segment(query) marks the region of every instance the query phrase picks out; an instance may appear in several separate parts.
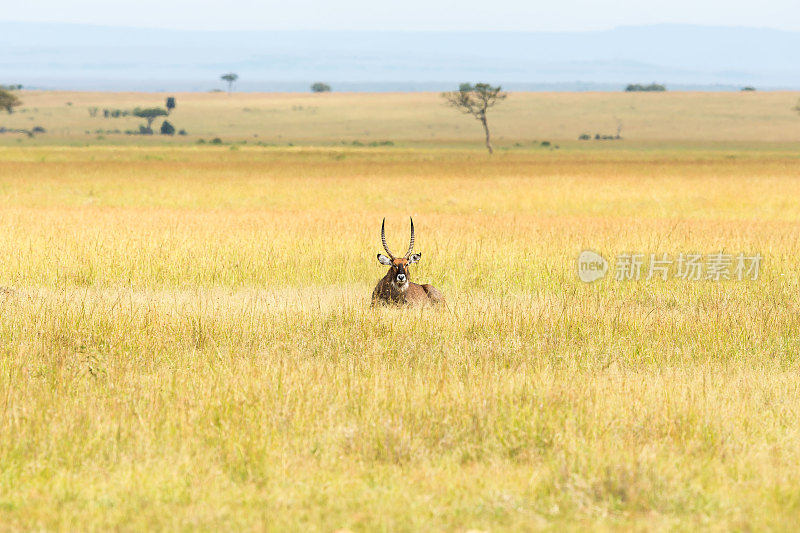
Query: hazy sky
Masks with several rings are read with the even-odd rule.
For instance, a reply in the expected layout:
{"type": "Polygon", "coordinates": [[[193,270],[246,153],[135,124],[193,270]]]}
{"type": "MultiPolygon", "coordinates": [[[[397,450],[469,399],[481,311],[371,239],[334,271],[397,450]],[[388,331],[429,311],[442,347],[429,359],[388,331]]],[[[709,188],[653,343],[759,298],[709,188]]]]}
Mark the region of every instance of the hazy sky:
{"type": "Polygon", "coordinates": [[[800,31],[800,0],[614,0],[314,0],[27,0],[5,2],[0,20],[21,21],[77,22],[90,24],[215,30],[260,29],[450,30],[517,30],[522,31],[608,29],[616,26],[662,23],[685,23],[707,25],[765,27],[800,31]]]}

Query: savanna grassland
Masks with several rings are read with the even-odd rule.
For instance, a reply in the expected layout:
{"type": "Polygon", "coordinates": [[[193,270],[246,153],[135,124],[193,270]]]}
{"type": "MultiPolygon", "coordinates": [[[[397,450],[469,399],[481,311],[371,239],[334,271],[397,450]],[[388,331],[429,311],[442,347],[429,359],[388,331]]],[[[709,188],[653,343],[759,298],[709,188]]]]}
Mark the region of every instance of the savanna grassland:
{"type": "MultiPolygon", "coordinates": [[[[790,111],[796,94],[769,93],[752,95],[636,95],[652,112],[625,121],[633,139],[578,143],[571,132],[601,128],[552,118],[507,131],[514,118],[499,106],[495,128],[500,149],[491,157],[480,149],[480,126],[422,94],[422,116],[384,125],[362,108],[339,139],[332,118],[315,129],[258,121],[260,140],[306,143],[302,146],[234,144],[225,115],[209,126],[191,125],[189,139],[116,138],[49,133],[32,140],[5,135],[0,157],[0,529],[91,530],[193,529],[407,531],[579,529],[793,529],[800,520],[800,141],[800,119],[790,111]],[[649,280],[615,281],[612,260],[620,253],[719,253],[763,255],[757,281],[649,280]],[[447,306],[439,309],[370,309],[368,296],[386,268],[378,264],[381,219],[386,216],[389,245],[398,252],[407,246],[409,214],[414,216],[421,261],[411,273],[415,281],[433,283],[447,295],[447,306]],[[577,280],[575,259],[582,249],[596,250],[612,262],[612,273],[591,285],[577,280]],[[714,114],[727,100],[751,103],[742,133],[714,114]],[[427,120],[430,105],[437,142],[409,125],[427,120]],[[355,140],[394,140],[396,146],[352,146],[355,140]],[[225,138],[223,146],[197,145],[196,136],[225,138]],[[646,133],[664,122],[664,137],[646,133]]],[[[600,102],[633,95],[547,95],[565,112],[574,101],[597,125],[608,118],[600,102]]],[[[364,95],[385,117],[396,113],[398,95],[364,95]]],[[[256,95],[196,95],[251,109],[256,95]]],[[[71,93],[66,114],[99,95],[71,93]]],[[[27,107],[64,94],[28,94],[27,107]]],[[[277,102],[316,97],[278,95],[277,102]]]]}
{"type": "MultiPolygon", "coordinates": [[[[482,133],[480,125],[446,106],[438,93],[324,93],[320,94],[222,93],[104,93],[21,91],[22,106],[12,115],[2,115],[0,127],[29,129],[39,125],[47,130],[32,141],[18,135],[0,135],[0,145],[36,144],[55,145],[184,144],[218,137],[225,142],[277,145],[344,145],[392,142],[398,145],[426,148],[433,146],[470,147],[479,143],[482,133]],[[163,106],[168,95],[176,97],[177,106],[167,118],[178,130],[184,129],[188,135],[175,137],[124,135],[125,131],[136,131],[145,120],[133,116],[103,118],[103,111],[163,106]],[[96,107],[95,118],[88,112],[96,107]]],[[[659,146],[687,143],[800,143],[800,118],[794,110],[800,96],[797,92],[666,93],[511,93],[506,101],[492,110],[490,118],[497,147],[532,147],[544,141],[574,141],[582,134],[616,135],[618,125],[627,143],[644,143],[659,146]]],[[[608,148],[590,143],[582,148],[608,148]]],[[[157,132],[163,117],[153,123],[157,132]]]]}

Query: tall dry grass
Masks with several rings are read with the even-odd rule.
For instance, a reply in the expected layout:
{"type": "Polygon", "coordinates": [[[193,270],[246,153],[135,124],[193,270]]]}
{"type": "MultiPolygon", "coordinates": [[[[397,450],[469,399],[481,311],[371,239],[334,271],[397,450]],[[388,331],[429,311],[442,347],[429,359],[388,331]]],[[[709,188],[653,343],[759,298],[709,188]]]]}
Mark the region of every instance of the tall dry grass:
{"type": "Polygon", "coordinates": [[[560,527],[790,529],[800,517],[800,464],[798,276],[800,186],[792,153],[651,151],[480,154],[468,151],[348,150],[315,149],[23,148],[1,150],[0,157],[0,412],[0,522],[10,529],[122,529],[485,530],[560,527]],[[602,281],[587,286],[576,278],[575,258],[586,247],[612,258],[619,252],[759,252],[765,257],[760,277],[754,282],[602,281]],[[414,215],[421,260],[413,279],[435,284],[448,296],[448,308],[435,310],[370,309],[368,295],[385,268],[377,263],[380,218],[386,216],[390,246],[406,245],[408,216],[414,215]]]}

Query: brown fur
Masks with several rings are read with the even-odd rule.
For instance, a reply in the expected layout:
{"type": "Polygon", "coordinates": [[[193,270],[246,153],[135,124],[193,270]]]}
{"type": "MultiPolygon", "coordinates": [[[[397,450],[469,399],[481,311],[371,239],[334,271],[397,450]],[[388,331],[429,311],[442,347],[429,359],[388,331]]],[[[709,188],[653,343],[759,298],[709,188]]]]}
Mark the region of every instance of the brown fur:
{"type": "Polygon", "coordinates": [[[387,274],[379,281],[372,294],[372,305],[381,304],[409,305],[414,306],[439,304],[444,302],[444,298],[440,291],[431,285],[425,284],[421,285],[411,282],[410,270],[408,269],[409,263],[406,258],[394,258],[387,274]],[[394,282],[398,268],[404,268],[407,276],[407,282],[405,290],[401,290],[394,282]]]}

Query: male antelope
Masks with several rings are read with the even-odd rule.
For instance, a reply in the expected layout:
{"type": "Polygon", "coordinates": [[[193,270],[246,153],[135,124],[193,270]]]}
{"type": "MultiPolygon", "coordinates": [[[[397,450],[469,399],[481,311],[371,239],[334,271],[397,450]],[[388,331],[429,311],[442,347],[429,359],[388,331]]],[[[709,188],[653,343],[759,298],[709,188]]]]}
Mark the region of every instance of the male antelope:
{"type": "Polygon", "coordinates": [[[391,266],[386,275],[379,281],[372,294],[372,305],[390,303],[399,304],[422,305],[442,303],[444,299],[440,291],[428,284],[421,285],[410,282],[410,273],[408,269],[409,265],[416,263],[422,258],[420,253],[413,253],[414,241],[414,230],[413,219],[411,219],[411,233],[410,244],[405,257],[395,257],[387,246],[385,235],[385,217],[382,223],[381,234],[382,243],[388,257],[382,254],[377,255],[378,260],[381,264],[391,266]]]}

